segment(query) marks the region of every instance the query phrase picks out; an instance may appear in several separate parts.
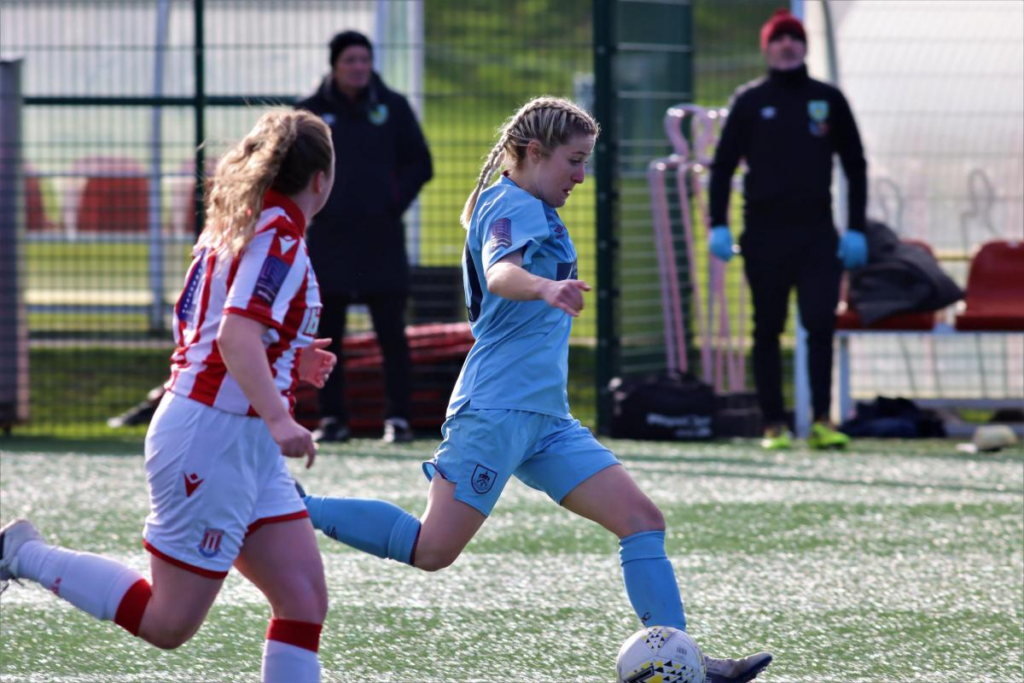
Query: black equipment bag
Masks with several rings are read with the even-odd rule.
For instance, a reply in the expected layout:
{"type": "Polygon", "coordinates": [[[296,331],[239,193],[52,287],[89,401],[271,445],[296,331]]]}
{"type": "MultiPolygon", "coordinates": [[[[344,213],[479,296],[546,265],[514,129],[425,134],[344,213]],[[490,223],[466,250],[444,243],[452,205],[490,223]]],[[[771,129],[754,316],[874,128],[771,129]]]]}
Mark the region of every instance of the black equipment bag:
{"type": "Polygon", "coordinates": [[[639,378],[614,378],[609,385],[613,399],[611,435],[617,438],[656,440],[708,440],[714,437],[713,425],[715,406],[715,396],[712,388],[688,374],[654,376],[639,378]]]}

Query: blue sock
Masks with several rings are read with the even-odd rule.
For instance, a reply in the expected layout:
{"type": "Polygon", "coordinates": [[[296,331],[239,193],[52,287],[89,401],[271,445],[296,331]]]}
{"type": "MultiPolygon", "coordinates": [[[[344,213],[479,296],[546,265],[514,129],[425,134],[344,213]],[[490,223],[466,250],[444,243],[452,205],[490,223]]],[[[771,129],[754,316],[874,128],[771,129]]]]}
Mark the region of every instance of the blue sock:
{"type": "Polygon", "coordinates": [[[421,526],[419,520],[395,505],[384,501],[360,499],[306,496],[303,500],[309,512],[313,527],[323,531],[329,537],[375,556],[393,559],[406,564],[412,564],[414,550],[421,526]]]}
{"type": "Polygon", "coordinates": [[[620,540],[620,556],[626,591],[634,610],[645,626],[668,626],[686,631],[686,622],[683,607],[673,568],[665,552],[665,531],[649,531],[634,534],[620,540]]]}

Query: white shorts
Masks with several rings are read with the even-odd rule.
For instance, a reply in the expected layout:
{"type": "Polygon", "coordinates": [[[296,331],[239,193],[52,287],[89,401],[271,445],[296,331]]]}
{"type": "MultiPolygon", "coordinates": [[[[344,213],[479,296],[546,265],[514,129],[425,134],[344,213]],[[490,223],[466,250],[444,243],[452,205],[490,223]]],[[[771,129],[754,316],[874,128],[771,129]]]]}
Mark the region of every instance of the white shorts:
{"type": "Polygon", "coordinates": [[[225,412],[168,392],[163,398],[150,425],[145,442],[145,465],[150,492],[151,510],[144,528],[144,545],[149,552],[174,565],[209,578],[224,578],[241,550],[246,536],[261,525],[309,517],[308,512],[298,495],[282,454],[262,419],[225,412]]]}

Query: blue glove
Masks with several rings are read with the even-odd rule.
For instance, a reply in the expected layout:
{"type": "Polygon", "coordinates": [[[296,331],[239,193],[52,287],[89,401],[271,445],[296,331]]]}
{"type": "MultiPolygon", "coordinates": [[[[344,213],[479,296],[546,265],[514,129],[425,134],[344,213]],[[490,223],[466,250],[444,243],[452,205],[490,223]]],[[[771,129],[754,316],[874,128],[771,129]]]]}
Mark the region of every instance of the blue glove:
{"type": "Polygon", "coordinates": [[[709,250],[712,255],[724,262],[728,262],[733,256],[733,242],[731,233],[729,227],[724,225],[713,227],[709,238],[709,250]]]}
{"type": "Polygon", "coordinates": [[[840,240],[837,256],[842,260],[844,267],[848,270],[859,268],[867,264],[868,256],[868,250],[865,236],[861,231],[855,230],[847,229],[840,240]]]}

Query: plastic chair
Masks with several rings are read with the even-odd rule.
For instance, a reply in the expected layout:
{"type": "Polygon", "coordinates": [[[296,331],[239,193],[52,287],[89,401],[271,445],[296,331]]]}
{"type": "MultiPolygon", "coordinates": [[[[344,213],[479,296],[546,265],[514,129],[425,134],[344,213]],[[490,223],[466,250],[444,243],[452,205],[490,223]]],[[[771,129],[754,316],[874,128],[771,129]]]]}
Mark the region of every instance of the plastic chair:
{"type": "Polygon", "coordinates": [[[43,232],[56,228],[57,224],[49,218],[44,197],[44,191],[42,181],[38,176],[26,174],[24,179],[26,229],[32,232],[43,232]]]}
{"type": "Polygon", "coordinates": [[[1000,240],[985,243],[971,260],[963,310],[956,315],[955,328],[959,331],[982,331],[997,332],[1024,331],[1024,242],[1000,240]]]}
{"type": "Polygon", "coordinates": [[[148,228],[148,190],[149,182],[143,167],[133,159],[113,157],[88,157],[76,161],[72,168],[72,173],[82,180],[74,212],[74,227],[77,232],[146,232],[148,228]]]}

